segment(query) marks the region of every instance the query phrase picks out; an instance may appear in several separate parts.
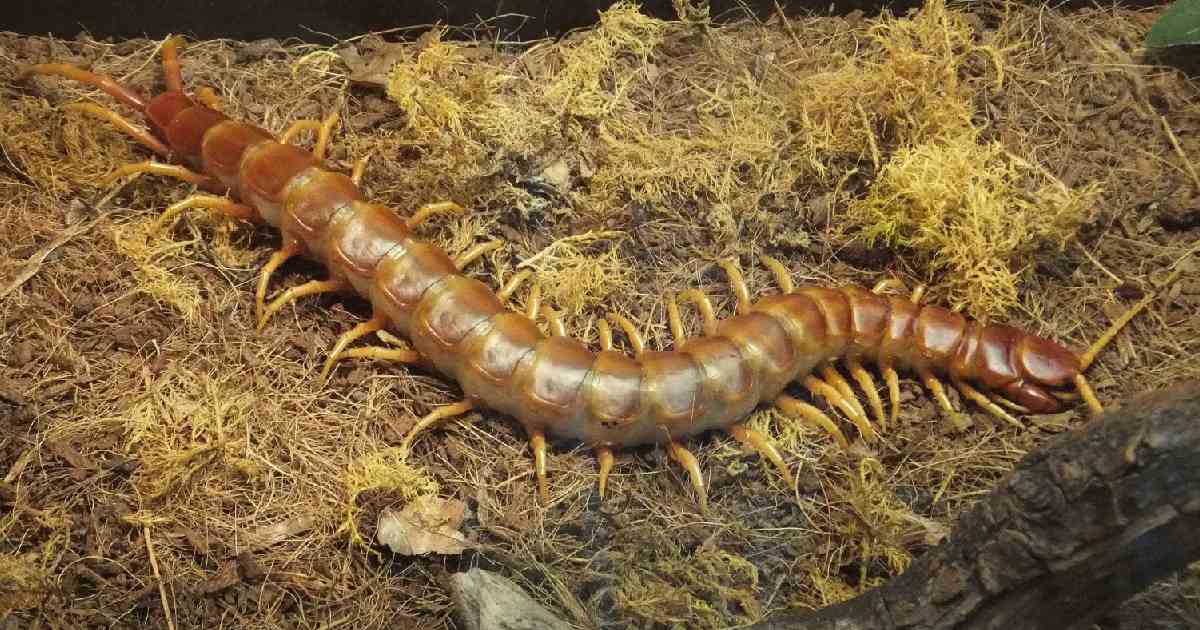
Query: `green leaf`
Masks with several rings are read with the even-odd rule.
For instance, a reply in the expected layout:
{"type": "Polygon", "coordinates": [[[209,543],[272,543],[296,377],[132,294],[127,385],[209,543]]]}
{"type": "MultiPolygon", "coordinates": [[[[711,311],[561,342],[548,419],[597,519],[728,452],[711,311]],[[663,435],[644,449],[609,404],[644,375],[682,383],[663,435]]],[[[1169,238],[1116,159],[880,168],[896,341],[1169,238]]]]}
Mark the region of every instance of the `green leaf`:
{"type": "Polygon", "coordinates": [[[1153,25],[1147,34],[1144,45],[1149,48],[1157,48],[1190,44],[1200,44],[1200,0],[1178,0],[1163,13],[1153,25]]]}

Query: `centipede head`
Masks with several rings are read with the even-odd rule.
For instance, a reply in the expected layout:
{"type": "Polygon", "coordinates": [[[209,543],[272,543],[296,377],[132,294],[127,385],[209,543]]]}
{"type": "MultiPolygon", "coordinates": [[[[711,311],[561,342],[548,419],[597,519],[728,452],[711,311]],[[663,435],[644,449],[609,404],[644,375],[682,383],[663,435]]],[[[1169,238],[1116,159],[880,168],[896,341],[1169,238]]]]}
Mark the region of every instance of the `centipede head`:
{"type": "Polygon", "coordinates": [[[1034,413],[1051,413],[1062,409],[1061,397],[1074,389],[1076,377],[1081,373],[1081,362],[1077,354],[1050,340],[1032,335],[1023,335],[1016,345],[1012,360],[1022,377],[998,389],[1004,396],[1034,413]]]}

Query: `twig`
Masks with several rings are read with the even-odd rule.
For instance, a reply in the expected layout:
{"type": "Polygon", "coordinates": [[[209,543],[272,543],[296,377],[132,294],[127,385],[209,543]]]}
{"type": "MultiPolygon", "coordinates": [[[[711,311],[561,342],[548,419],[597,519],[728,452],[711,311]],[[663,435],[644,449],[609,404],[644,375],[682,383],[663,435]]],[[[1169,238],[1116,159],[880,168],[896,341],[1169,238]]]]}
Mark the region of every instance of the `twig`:
{"type": "Polygon", "coordinates": [[[157,560],[151,540],[150,535],[150,526],[146,525],[143,530],[144,539],[153,573],[158,584],[161,602],[169,629],[170,630],[176,630],[176,628],[167,597],[165,585],[162,579],[157,560]]]}
{"type": "MultiPolygon", "coordinates": [[[[89,231],[96,223],[108,216],[109,212],[101,212],[91,221],[78,224],[67,229],[27,260],[23,269],[17,273],[13,280],[0,290],[0,298],[3,298],[19,288],[39,272],[44,262],[54,250],[83,233],[89,231]]],[[[124,188],[127,182],[125,182],[112,189],[94,206],[93,210],[98,211],[107,206],[113,197],[124,188]]]]}
{"type": "Polygon", "coordinates": [[[534,262],[548,255],[560,246],[568,243],[583,242],[612,238],[623,235],[624,232],[617,230],[611,230],[607,231],[590,231],[562,238],[555,241],[528,259],[520,263],[517,267],[518,269],[533,266],[534,262]]]}
{"type": "Polygon", "coordinates": [[[1173,148],[1182,161],[1185,168],[1191,177],[1193,181],[1194,190],[1200,192],[1200,176],[1191,162],[1187,157],[1178,141],[1165,116],[1160,116],[1160,120],[1173,148]]]}

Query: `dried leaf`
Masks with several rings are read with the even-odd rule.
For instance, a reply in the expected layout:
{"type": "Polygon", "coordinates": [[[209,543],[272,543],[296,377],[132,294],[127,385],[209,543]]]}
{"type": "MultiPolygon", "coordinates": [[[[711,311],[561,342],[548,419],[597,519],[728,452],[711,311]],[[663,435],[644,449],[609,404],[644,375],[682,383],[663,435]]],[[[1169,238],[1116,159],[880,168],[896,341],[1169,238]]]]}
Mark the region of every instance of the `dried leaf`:
{"type": "Polygon", "coordinates": [[[466,505],[461,501],[426,495],[416,499],[401,511],[385,510],[380,516],[377,535],[379,541],[389,546],[393,552],[403,555],[423,555],[431,552],[450,555],[459,554],[472,546],[458,529],[462,522],[466,505]]]}

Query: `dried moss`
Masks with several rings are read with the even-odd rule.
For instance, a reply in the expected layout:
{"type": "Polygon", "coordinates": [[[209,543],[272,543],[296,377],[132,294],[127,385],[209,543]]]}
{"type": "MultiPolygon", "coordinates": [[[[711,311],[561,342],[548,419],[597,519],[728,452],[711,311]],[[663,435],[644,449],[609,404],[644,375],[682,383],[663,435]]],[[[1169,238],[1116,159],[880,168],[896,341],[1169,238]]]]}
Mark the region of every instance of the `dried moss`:
{"type": "Polygon", "coordinates": [[[722,628],[756,622],[763,616],[763,607],[756,594],[759,578],[757,568],[746,559],[723,550],[705,546],[688,556],[677,551],[659,550],[660,559],[624,565],[614,597],[618,606],[647,626],[662,626],[674,628],[722,628]]]}

